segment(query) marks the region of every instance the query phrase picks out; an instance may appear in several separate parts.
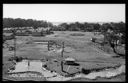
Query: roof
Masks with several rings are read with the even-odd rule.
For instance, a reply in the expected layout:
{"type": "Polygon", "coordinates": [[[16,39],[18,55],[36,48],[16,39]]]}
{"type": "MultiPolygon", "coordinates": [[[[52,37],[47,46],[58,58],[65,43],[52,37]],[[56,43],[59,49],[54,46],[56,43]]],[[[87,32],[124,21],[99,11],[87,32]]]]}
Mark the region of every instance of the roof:
{"type": "Polygon", "coordinates": [[[73,58],[67,58],[64,60],[69,61],[75,61],[75,59],[73,58]]]}

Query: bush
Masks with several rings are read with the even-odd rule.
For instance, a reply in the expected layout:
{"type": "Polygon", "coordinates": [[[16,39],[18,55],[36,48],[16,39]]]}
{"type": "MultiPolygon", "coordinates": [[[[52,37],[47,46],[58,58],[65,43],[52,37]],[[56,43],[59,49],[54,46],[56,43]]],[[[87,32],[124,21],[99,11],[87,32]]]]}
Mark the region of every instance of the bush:
{"type": "Polygon", "coordinates": [[[23,60],[23,58],[21,57],[19,57],[15,56],[17,57],[12,57],[7,60],[9,61],[11,61],[16,60],[14,61],[19,62],[23,60]]]}
{"type": "Polygon", "coordinates": [[[92,38],[91,41],[94,42],[96,41],[96,38],[92,38]]]}

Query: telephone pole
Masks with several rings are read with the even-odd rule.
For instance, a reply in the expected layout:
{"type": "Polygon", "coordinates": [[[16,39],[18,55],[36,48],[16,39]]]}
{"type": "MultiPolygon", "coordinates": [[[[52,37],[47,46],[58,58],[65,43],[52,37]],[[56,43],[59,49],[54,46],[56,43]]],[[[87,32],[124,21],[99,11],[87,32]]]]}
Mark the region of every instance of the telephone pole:
{"type": "Polygon", "coordinates": [[[14,39],[14,58],[16,55],[16,31],[14,29],[13,33],[14,39]]]}
{"type": "Polygon", "coordinates": [[[64,46],[64,42],[62,42],[62,49],[61,54],[62,58],[63,58],[64,46]]]}
{"type": "Polygon", "coordinates": [[[14,58],[16,55],[16,36],[14,39],[14,58]]]}
{"type": "Polygon", "coordinates": [[[61,57],[62,57],[61,64],[61,68],[62,72],[64,72],[63,67],[63,58],[64,46],[64,42],[62,42],[62,46],[61,57]]]}

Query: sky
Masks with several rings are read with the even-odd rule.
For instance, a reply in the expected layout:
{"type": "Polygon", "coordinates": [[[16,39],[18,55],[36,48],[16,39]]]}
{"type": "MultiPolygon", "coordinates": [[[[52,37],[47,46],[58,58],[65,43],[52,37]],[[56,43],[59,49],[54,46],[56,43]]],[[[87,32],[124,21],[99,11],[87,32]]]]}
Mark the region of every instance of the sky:
{"type": "Polygon", "coordinates": [[[118,22],[122,21],[125,22],[125,4],[3,4],[3,18],[19,18],[28,19],[43,20],[51,22],[84,22],[118,22]]]}

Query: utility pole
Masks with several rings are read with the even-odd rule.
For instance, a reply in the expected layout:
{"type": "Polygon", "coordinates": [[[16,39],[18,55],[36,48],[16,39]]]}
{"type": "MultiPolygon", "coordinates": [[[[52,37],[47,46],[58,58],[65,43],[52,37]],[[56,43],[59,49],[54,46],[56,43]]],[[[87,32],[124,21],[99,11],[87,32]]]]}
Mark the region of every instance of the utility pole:
{"type": "Polygon", "coordinates": [[[14,39],[14,56],[16,56],[16,36],[14,39]]]}
{"type": "Polygon", "coordinates": [[[63,58],[64,46],[64,42],[62,42],[62,49],[61,54],[62,58],[63,58]]]}
{"type": "MultiPolygon", "coordinates": [[[[64,42],[62,42],[62,47],[61,58],[62,56],[61,64],[61,68],[62,72],[69,74],[68,72],[63,69],[64,64],[62,63],[64,63],[63,60],[64,55],[63,57],[64,49],[64,42]]],[[[68,69],[68,71],[70,67],[69,65],[68,69]]]]}
{"type": "Polygon", "coordinates": [[[14,39],[14,58],[16,55],[16,31],[14,29],[13,33],[14,39]]]}
{"type": "Polygon", "coordinates": [[[63,67],[63,58],[64,46],[64,42],[62,42],[62,48],[61,55],[62,59],[61,64],[61,68],[62,72],[64,72],[63,67]]]}

